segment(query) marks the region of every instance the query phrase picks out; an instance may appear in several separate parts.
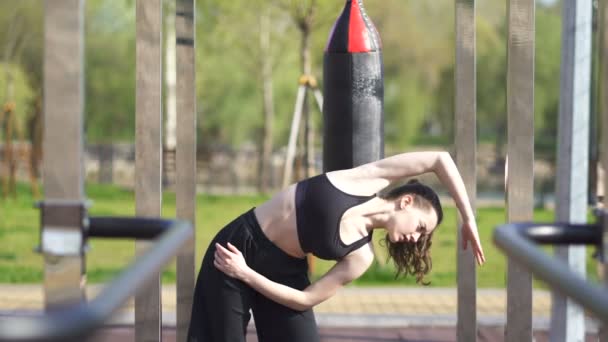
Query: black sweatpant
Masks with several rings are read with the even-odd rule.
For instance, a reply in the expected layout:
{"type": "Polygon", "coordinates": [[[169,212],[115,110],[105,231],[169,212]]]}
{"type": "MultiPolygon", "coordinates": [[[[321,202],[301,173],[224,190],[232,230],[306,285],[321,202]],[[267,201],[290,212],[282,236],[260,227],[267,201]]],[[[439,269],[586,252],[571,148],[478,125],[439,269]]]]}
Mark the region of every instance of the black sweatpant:
{"type": "Polygon", "coordinates": [[[268,299],[240,281],[226,275],[213,265],[216,241],[224,246],[229,242],[237,247],[242,253],[249,267],[273,281],[301,290],[310,284],[307,274],[307,261],[288,255],[271,242],[263,233],[252,209],[230,223],[220,231],[211,243],[204,257],[195,288],[191,320],[188,335],[188,342],[244,342],[251,309],[260,342],[313,342],[320,341],[312,309],[303,312],[294,310],[268,299]]]}

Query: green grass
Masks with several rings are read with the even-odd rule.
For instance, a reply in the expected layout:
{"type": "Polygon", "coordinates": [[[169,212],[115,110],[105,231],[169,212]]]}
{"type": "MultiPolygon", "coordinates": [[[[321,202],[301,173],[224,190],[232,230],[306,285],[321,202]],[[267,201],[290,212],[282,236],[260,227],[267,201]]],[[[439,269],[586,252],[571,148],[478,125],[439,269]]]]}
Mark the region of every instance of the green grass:
{"type": "MultiPolygon", "coordinates": [[[[20,183],[17,199],[0,199],[0,283],[38,283],[42,281],[42,257],[32,251],[39,244],[39,211],[33,207],[34,200],[26,186],[20,183]]],[[[196,257],[198,265],[209,242],[218,230],[242,212],[264,201],[268,196],[219,196],[199,195],[197,199],[196,257]]],[[[88,282],[95,283],[109,281],[134,259],[134,241],[91,239],[90,244],[91,248],[86,257],[88,282]]],[[[505,222],[505,208],[490,207],[477,209],[478,224],[487,262],[484,266],[477,269],[478,287],[504,287],[506,280],[506,262],[504,257],[492,243],[492,231],[496,225],[505,222]]],[[[426,279],[431,281],[431,287],[451,287],[456,285],[456,210],[452,207],[446,207],[444,222],[435,235],[432,252],[433,262],[433,271],[426,279]]],[[[115,187],[90,184],[86,188],[87,196],[92,202],[90,214],[96,216],[108,215],[119,216],[133,216],[135,212],[134,192],[115,187]]],[[[400,285],[415,285],[415,280],[411,277],[394,280],[394,267],[390,263],[386,264],[385,249],[377,243],[383,236],[379,232],[374,235],[378,259],[368,272],[353,283],[360,286],[377,285],[395,286],[400,285]]],[[[167,192],[163,199],[163,217],[171,217],[175,216],[175,195],[167,192]]],[[[316,279],[332,266],[334,262],[315,260],[312,279],[316,279]]],[[[553,221],[553,212],[546,210],[535,210],[535,221],[553,221]]],[[[175,265],[171,264],[163,273],[163,281],[167,283],[175,282],[175,265]]],[[[595,279],[595,262],[588,257],[588,274],[595,279]]],[[[535,282],[535,286],[543,287],[539,282],[535,282]]],[[[593,248],[588,248],[589,255],[593,252],[593,248]]]]}

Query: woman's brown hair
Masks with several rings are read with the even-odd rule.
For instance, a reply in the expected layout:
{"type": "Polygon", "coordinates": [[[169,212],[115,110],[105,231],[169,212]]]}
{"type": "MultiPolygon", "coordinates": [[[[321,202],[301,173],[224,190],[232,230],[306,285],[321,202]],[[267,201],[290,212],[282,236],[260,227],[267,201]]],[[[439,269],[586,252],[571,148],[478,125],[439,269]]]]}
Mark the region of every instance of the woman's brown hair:
{"type": "MultiPolygon", "coordinates": [[[[432,268],[432,261],[430,251],[434,229],[430,234],[422,234],[416,242],[407,241],[396,243],[391,242],[387,234],[383,240],[387,247],[389,258],[393,259],[396,269],[396,278],[402,274],[406,276],[411,275],[415,276],[417,284],[427,285],[431,282],[424,282],[424,276],[429,273],[432,268]]],[[[410,181],[406,184],[395,188],[384,194],[378,196],[385,199],[395,199],[403,195],[408,194],[414,195],[414,205],[420,208],[427,209],[434,209],[437,215],[437,227],[443,219],[443,213],[440,201],[434,190],[414,179],[410,181]]]]}

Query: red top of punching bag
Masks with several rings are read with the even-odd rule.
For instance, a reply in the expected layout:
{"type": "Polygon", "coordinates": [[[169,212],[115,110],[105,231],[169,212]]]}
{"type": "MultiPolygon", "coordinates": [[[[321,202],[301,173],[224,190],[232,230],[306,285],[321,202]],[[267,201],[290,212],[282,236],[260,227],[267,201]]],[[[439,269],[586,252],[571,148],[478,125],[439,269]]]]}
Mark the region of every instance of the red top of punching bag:
{"type": "Polygon", "coordinates": [[[363,53],[381,50],[381,42],[377,31],[374,25],[366,14],[361,0],[348,0],[341,14],[335,23],[330,34],[325,51],[330,52],[355,53],[363,53]]]}

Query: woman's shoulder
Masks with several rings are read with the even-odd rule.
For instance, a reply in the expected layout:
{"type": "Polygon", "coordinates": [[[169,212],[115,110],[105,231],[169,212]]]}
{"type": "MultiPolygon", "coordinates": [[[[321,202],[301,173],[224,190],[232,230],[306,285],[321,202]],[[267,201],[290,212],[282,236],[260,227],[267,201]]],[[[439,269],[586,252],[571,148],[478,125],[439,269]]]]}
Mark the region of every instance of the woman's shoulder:
{"type": "Polygon", "coordinates": [[[373,174],[369,165],[364,165],[352,169],[332,171],[327,173],[326,175],[329,181],[336,187],[346,193],[356,195],[369,196],[377,193],[390,184],[384,179],[373,174]]]}

